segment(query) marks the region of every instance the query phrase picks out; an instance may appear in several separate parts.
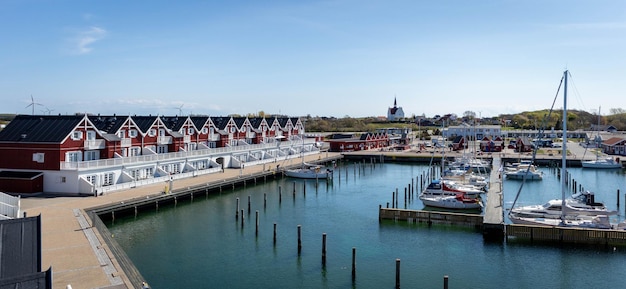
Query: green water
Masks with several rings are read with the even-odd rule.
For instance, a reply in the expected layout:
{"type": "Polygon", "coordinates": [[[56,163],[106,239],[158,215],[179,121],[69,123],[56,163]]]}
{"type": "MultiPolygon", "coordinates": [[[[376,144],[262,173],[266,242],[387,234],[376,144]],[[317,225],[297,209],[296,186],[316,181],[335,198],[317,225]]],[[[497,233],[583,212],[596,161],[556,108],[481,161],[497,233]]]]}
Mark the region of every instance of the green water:
{"type": "MultiPolygon", "coordinates": [[[[449,288],[623,288],[625,281],[621,273],[626,271],[626,248],[595,248],[543,245],[524,243],[485,243],[480,232],[470,229],[447,226],[427,226],[378,220],[378,206],[391,202],[392,193],[398,187],[401,197],[406,186],[427,168],[420,165],[387,164],[373,168],[368,168],[355,175],[352,166],[348,170],[350,176],[346,178],[343,167],[341,181],[337,176],[331,184],[297,181],[297,194],[293,197],[293,179],[284,179],[199,198],[153,212],[145,212],[136,217],[118,219],[110,227],[111,232],[153,288],[395,288],[396,259],[401,259],[401,288],[443,288],[443,275],[449,275],[449,288]],[[322,266],[322,236],[327,233],[327,264],[322,266]],[[356,281],[351,280],[352,247],[356,248],[356,281]],[[245,218],[244,226],[235,217],[237,197],[245,218]],[[297,254],[297,225],[302,227],[302,252],[297,254]],[[259,210],[259,233],[255,232],[255,214],[259,210]],[[277,224],[277,243],[273,242],[273,223],[277,224]],[[282,202],[279,203],[278,188],[282,187],[282,202]],[[251,199],[251,212],[247,211],[248,195],[251,199]],[[306,196],[301,187],[306,183],[306,196]],[[265,192],[268,204],[263,205],[265,192]]],[[[612,209],[616,202],[615,190],[620,187],[625,192],[623,171],[585,173],[580,169],[572,169],[572,176],[588,189],[597,186],[607,190],[597,193],[597,199],[605,201],[612,209]]],[[[520,202],[541,202],[560,195],[559,180],[547,170],[544,181],[525,184],[520,202]]],[[[510,205],[520,182],[505,181],[505,203],[510,205]]],[[[416,201],[406,205],[410,209],[423,209],[422,204],[416,201]]],[[[399,206],[405,207],[402,197],[399,206]]]]}

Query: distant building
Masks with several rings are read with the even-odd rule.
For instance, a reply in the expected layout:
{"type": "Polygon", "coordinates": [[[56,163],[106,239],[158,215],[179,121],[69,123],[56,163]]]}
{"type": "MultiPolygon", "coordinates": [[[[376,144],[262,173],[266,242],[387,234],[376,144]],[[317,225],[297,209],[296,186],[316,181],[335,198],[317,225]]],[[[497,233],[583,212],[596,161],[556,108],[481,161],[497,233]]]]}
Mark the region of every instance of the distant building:
{"type": "Polygon", "coordinates": [[[485,137],[493,138],[502,136],[501,130],[501,126],[497,125],[477,125],[479,126],[472,125],[465,123],[460,124],[462,125],[454,126],[450,126],[446,128],[442,131],[442,136],[445,138],[453,138],[458,136],[462,136],[466,138],[466,140],[479,140],[485,137]]]}
{"type": "Polygon", "coordinates": [[[389,108],[388,107],[387,117],[388,121],[396,121],[401,119],[404,118],[404,113],[402,107],[398,107],[397,104],[396,98],[394,98],[394,106],[389,108]]]}

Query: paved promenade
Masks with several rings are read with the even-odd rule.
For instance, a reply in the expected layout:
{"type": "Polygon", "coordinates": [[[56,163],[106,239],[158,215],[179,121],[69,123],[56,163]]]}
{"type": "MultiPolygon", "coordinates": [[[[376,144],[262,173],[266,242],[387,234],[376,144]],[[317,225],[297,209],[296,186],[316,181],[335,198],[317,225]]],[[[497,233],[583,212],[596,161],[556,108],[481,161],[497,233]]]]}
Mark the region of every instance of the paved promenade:
{"type": "MultiPolygon", "coordinates": [[[[29,216],[42,215],[42,267],[45,271],[52,265],[53,277],[53,288],[58,289],[64,289],[69,285],[74,289],[108,288],[112,289],[133,288],[141,288],[141,284],[130,284],[129,280],[121,270],[119,264],[97,231],[92,228],[88,221],[85,210],[93,207],[119,203],[126,200],[153,195],[161,195],[165,186],[164,182],[111,193],[104,196],[94,197],[30,197],[21,199],[21,209],[29,216]]],[[[222,173],[216,173],[174,181],[173,188],[191,186],[204,183],[218,182],[244,175],[258,173],[264,169],[263,165],[249,166],[244,169],[227,169],[222,173]]],[[[296,158],[290,160],[270,163],[264,167],[269,170],[270,164],[274,170],[276,164],[286,167],[299,164],[302,159],[296,158]]],[[[338,156],[337,153],[324,153],[307,156],[304,161],[311,161],[338,156]]]]}

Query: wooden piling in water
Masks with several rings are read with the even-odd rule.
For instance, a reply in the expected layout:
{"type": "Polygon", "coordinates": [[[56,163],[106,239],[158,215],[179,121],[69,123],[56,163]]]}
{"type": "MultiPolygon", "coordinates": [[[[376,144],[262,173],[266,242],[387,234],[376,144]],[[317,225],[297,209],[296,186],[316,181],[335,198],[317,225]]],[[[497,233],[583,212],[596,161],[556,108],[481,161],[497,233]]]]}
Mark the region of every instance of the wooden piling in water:
{"type": "Polygon", "coordinates": [[[356,249],[354,246],[352,249],[352,280],[354,283],[356,276],[356,249]]]}
{"type": "Polygon", "coordinates": [[[243,229],[244,225],[244,219],[245,219],[244,215],[244,211],[242,208],[241,213],[241,226],[243,229]]]}
{"type": "Polygon", "coordinates": [[[298,225],[297,228],[297,245],[298,255],[302,254],[301,253],[302,248],[301,235],[301,225],[298,225]]]}
{"type": "Polygon", "coordinates": [[[279,186],[279,205],[282,201],[282,188],[283,187],[279,186]]]}
{"type": "Polygon", "coordinates": [[[255,236],[258,236],[259,230],[259,212],[260,211],[256,210],[256,217],[255,232],[255,236]]]}
{"type": "Polygon", "coordinates": [[[444,283],[443,287],[444,289],[448,289],[448,275],[444,275],[444,283]]]}
{"type": "Polygon", "coordinates": [[[406,210],[407,204],[407,189],[405,186],[404,195],[404,206],[406,210]]]}
{"type": "Polygon", "coordinates": [[[400,289],[400,258],[396,259],[396,270],[395,287],[396,289],[400,289]]]}
{"type": "Polygon", "coordinates": [[[327,237],[326,233],[323,233],[322,236],[322,266],[325,267],[326,265],[326,245],[327,237]]]}
{"type": "Polygon", "coordinates": [[[238,220],[240,207],[240,200],[237,196],[236,201],[236,220],[238,220]]]}
{"type": "Polygon", "coordinates": [[[249,194],[248,199],[248,214],[250,214],[251,210],[251,197],[249,194]]]}
{"type": "Polygon", "coordinates": [[[307,183],[303,182],[303,196],[306,197],[306,184],[307,183]]]}
{"type": "Polygon", "coordinates": [[[268,194],[264,193],[264,209],[266,207],[267,199],[267,195],[268,194]]]}
{"type": "Polygon", "coordinates": [[[274,222],[273,225],[273,244],[276,245],[277,237],[277,223],[274,222]]]}
{"type": "MultiPolygon", "coordinates": [[[[617,189],[617,208],[621,207],[620,206],[620,191],[621,190],[617,189]]],[[[625,202],[626,200],[626,195],[625,197],[625,202]]]]}
{"type": "Polygon", "coordinates": [[[395,193],[396,197],[395,198],[395,208],[398,208],[399,199],[398,188],[396,188],[395,193]]]}

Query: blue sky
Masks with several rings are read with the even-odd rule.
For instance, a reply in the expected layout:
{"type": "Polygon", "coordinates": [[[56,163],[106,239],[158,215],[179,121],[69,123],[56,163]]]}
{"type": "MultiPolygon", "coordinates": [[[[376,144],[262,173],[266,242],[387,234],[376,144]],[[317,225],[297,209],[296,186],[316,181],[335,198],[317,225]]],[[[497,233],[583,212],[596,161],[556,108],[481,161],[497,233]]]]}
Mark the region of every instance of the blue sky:
{"type": "Polygon", "coordinates": [[[245,114],[262,111],[272,114],[350,117],[383,116],[396,97],[406,116],[474,112],[482,117],[550,108],[563,70],[568,68],[573,77],[567,107],[594,112],[601,106],[604,115],[612,108],[626,108],[626,1],[549,0],[499,1],[367,1],[87,1],[3,0],[0,4],[0,113],[32,114],[31,97],[35,100],[35,114],[65,114],[82,113],[155,115],[198,114],[212,115],[245,114]]]}

